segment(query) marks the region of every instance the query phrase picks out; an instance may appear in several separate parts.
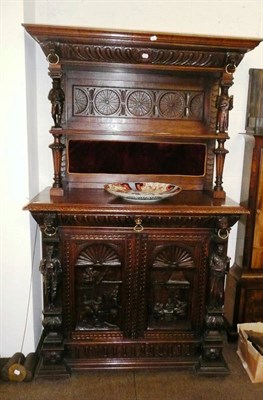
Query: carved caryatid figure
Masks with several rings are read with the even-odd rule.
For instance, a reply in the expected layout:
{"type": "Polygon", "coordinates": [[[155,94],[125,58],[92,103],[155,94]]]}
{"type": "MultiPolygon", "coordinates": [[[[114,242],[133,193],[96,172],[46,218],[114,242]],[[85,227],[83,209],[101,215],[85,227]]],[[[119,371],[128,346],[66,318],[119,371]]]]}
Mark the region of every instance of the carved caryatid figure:
{"type": "Polygon", "coordinates": [[[54,128],[60,128],[61,126],[61,120],[62,116],[65,97],[64,93],[60,85],[60,79],[58,78],[54,78],[52,84],[53,86],[49,93],[48,98],[51,102],[52,105],[51,110],[52,117],[54,121],[54,128]]]}
{"type": "Polygon", "coordinates": [[[222,307],[224,303],[224,282],[229,260],[228,256],[224,252],[224,245],[219,244],[216,249],[211,255],[209,262],[211,268],[210,283],[210,290],[209,309],[217,309],[222,307]]]}
{"type": "Polygon", "coordinates": [[[49,308],[53,308],[57,292],[58,285],[60,280],[60,276],[62,272],[61,264],[59,259],[53,256],[54,245],[48,245],[46,248],[47,253],[45,258],[41,260],[39,269],[43,276],[44,288],[46,299],[47,305],[49,308]]]}
{"type": "Polygon", "coordinates": [[[229,112],[233,107],[233,96],[229,96],[228,93],[228,87],[222,87],[222,91],[220,96],[218,96],[217,101],[217,107],[218,111],[217,120],[217,131],[220,133],[224,133],[228,131],[229,116],[229,112]]]}

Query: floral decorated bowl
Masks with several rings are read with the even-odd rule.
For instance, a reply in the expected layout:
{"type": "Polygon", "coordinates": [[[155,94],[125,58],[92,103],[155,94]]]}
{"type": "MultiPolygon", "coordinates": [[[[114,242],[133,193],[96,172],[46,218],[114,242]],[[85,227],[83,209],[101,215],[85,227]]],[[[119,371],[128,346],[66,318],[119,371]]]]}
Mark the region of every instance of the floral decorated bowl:
{"type": "Polygon", "coordinates": [[[159,201],[177,194],[182,190],[179,186],[170,183],[150,182],[122,182],[124,183],[115,182],[115,183],[104,184],[104,189],[113,195],[121,197],[125,200],[135,202],[152,202],[159,201]]]}

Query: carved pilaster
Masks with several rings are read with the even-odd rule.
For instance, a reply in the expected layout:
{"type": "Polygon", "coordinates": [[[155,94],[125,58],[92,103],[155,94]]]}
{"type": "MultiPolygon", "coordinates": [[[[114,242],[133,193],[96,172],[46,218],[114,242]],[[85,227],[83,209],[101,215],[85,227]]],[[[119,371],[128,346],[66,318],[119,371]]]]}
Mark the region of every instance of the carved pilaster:
{"type": "Polygon", "coordinates": [[[210,273],[209,284],[208,299],[206,308],[205,327],[205,331],[203,336],[202,349],[202,354],[199,365],[197,369],[199,373],[208,374],[218,373],[225,374],[230,373],[223,356],[223,341],[221,332],[224,328],[224,320],[223,316],[224,308],[224,291],[225,277],[229,269],[229,258],[226,254],[226,248],[229,231],[228,222],[226,217],[221,217],[218,221],[218,225],[215,230],[215,234],[213,238],[211,254],[208,261],[210,273]]]}
{"type": "Polygon", "coordinates": [[[44,219],[43,224],[43,257],[40,263],[40,271],[43,277],[44,300],[43,319],[42,324],[44,329],[42,337],[41,356],[40,362],[38,368],[38,377],[46,377],[54,376],[57,378],[67,377],[69,374],[64,362],[64,338],[62,334],[62,313],[60,288],[62,281],[62,268],[58,253],[58,242],[56,220],[56,214],[47,214],[44,219]]]}

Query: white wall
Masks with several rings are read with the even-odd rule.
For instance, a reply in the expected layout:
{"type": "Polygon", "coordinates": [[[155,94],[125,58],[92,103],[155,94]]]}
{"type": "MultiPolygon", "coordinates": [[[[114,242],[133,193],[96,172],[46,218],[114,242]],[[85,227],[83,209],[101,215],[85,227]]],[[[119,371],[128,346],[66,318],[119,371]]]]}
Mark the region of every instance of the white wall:
{"type": "MultiPolygon", "coordinates": [[[[33,275],[31,272],[34,261],[32,257],[34,245],[36,256],[35,261],[39,256],[39,246],[37,242],[35,247],[36,225],[28,214],[21,208],[27,203],[30,196],[38,190],[37,158],[36,145],[37,136],[36,131],[32,132],[34,120],[31,115],[27,115],[28,107],[32,101],[36,87],[31,75],[30,91],[27,90],[27,81],[26,77],[24,33],[21,24],[24,18],[24,6],[23,1],[3,1],[1,5],[1,142],[1,195],[0,282],[0,357],[10,356],[17,351],[23,350],[26,354],[34,347],[40,332],[40,312],[37,316],[37,323],[34,319],[34,313],[32,307],[32,299],[35,293],[31,289],[31,281],[34,282],[34,289],[40,290],[40,279],[35,267],[33,275]],[[30,140],[30,132],[34,141],[30,140]]],[[[31,45],[27,50],[27,57],[33,56],[31,45]]],[[[41,300],[37,300],[35,311],[39,310],[41,300]]]]}
{"type": "MultiPolygon", "coordinates": [[[[52,183],[52,154],[48,146],[52,141],[49,131],[51,125],[50,106],[47,96],[51,85],[47,72],[47,63],[42,52],[29,36],[24,37],[21,22],[106,28],[148,30],[152,33],[162,31],[166,32],[234,36],[263,37],[263,0],[240,1],[236,0],[221,1],[176,0],[172,1],[136,0],[103,1],[79,0],[71,1],[39,0],[1,0],[2,13],[1,50],[3,55],[2,82],[1,90],[3,119],[2,120],[4,150],[1,145],[1,162],[4,167],[1,171],[1,181],[4,192],[1,197],[1,211],[0,318],[0,357],[9,356],[20,349],[22,341],[30,282],[32,255],[35,238],[35,225],[27,213],[21,210],[28,198],[52,183]],[[12,159],[10,149],[14,149],[12,159]]],[[[231,138],[226,145],[231,153],[227,156],[224,177],[224,187],[229,197],[239,202],[244,146],[240,132],[244,132],[249,68],[263,68],[263,44],[247,55],[239,66],[235,75],[235,84],[231,91],[234,96],[234,108],[231,112],[230,133],[231,138]]],[[[30,300],[29,316],[25,344],[23,349],[24,353],[34,350],[41,328],[41,298],[38,269],[39,253],[38,238],[34,263],[33,291],[30,300]]],[[[236,240],[236,229],[232,230],[228,254],[234,259],[236,240]]]]}

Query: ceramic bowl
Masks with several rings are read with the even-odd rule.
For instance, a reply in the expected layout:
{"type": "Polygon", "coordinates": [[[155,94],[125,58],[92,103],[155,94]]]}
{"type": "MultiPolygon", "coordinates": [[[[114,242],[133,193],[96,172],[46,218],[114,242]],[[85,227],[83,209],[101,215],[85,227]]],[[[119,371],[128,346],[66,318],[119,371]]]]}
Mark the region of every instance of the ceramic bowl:
{"type": "Polygon", "coordinates": [[[105,190],[114,195],[122,198],[128,201],[143,202],[152,202],[159,201],[177,194],[182,190],[179,186],[170,183],[150,182],[115,182],[113,183],[105,184],[104,187],[105,190]]]}

